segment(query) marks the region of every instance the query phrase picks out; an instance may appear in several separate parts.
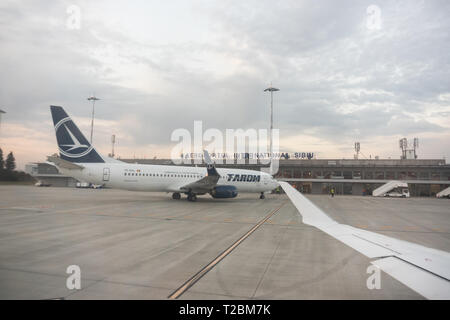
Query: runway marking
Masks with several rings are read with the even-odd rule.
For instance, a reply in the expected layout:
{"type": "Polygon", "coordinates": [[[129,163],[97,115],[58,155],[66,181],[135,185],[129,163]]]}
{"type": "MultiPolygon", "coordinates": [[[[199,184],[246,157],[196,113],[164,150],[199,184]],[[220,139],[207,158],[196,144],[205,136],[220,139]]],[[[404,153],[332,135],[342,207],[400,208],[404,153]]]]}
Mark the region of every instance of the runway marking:
{"type": "Polygon", "coordinates": [[[284,206],[287,202],[286,201],[277,208],[272,211],[263,219],[255,225],[246,233],[242,236],[229,247],[220,254],[213,260],[194,275],[171,294],[168,297],[168,299],[177,299],[197,282],[206,274],[228,255],[241,243],[269,219],[284,206]]]}

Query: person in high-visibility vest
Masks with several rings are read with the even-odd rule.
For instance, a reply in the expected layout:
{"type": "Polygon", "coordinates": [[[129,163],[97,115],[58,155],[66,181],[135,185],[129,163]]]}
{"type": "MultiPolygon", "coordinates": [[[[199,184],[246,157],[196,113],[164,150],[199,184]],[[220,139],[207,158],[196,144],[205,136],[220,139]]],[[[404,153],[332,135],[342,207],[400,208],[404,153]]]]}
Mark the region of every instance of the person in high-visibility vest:
{"type": "Polygon", "coordinates": [[[335,192],[334,188],[331,188],[330,193],[333,198],[334,196],[335,192]]]}

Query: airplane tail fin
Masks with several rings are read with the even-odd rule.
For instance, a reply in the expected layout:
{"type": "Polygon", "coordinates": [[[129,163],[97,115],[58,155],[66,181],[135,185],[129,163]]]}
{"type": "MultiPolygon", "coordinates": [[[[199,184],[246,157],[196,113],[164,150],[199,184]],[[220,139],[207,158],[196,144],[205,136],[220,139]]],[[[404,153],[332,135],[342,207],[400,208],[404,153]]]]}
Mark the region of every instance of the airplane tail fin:
{"type": "Polygon", "coordinates": [[[97,152],[93,146],[89,142],[78,128],[62,107],[58,106],[50,106],[52,116],[61,160],[62,159],[74,163],[104,163],[105,161],[97,152]]]}

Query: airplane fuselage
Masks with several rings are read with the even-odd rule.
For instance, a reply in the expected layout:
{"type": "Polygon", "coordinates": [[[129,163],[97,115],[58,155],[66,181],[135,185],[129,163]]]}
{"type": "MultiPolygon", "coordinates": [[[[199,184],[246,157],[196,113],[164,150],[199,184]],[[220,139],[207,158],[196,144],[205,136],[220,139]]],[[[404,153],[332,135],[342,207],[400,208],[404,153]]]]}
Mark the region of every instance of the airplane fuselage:
{"type": "MultiPolygon", "coordinates": [[[[139,164],[117,163],[79,163],[85,168],[78,170],[71,170],[60,167],[59,170],[64,174],[72,177],[78,180],[111,188],[139,191],[168,192],[180,192],[180,187],[187,185],[207,176],[207,169],[204,167],[180,166],[151,165],[139,164]]],[[[257,193],[270,191],[277,187],[278,183],[268,174],[263,172],[252,170],[224,168],[217,168],[220,178],[216,185],[224,185],[235,186],[238,192],[253,192],[257,193]]]]}

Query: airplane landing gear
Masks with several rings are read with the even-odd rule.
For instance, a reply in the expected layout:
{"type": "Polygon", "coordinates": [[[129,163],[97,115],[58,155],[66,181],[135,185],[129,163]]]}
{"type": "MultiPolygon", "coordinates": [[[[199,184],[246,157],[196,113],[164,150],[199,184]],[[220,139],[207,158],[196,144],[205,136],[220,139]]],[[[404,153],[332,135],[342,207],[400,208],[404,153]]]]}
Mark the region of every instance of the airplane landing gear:
{"type": "Polygon", "coordinates": [[[177,192],[176,192],[172,194],[172,198],[176,200],[182,199],[181,198],[181,194],[177,192]]]}
{"type": "Polygon", "coordinates": [[[197,201],[197,196],[194,194],[188,194],[187,199],[188,201],[192,201],[193,202],[197,201]]]}
{"type": "Polygon", "coordinates": [[[265,199],[265,196],[263,192],[261,192],[260,199],[265,199]]]}

